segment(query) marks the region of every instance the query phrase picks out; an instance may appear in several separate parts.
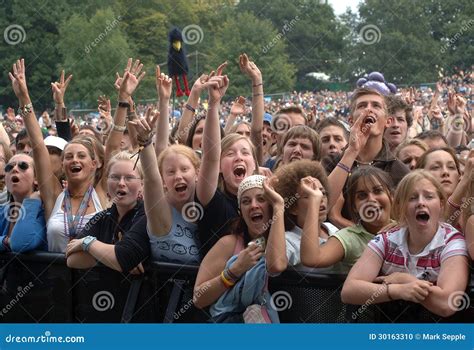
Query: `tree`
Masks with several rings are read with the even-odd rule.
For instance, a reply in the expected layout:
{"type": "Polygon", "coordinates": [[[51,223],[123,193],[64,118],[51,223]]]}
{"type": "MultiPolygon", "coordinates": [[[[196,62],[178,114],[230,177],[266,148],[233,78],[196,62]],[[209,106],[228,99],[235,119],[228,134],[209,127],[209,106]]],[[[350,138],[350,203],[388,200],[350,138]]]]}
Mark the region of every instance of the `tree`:
{"type": "Polygon", "coordinates": [[[282,38],[282,33],[277,31],[268,20],[262,20],[245,11],[229,18],[215,30],[212,52],[208,52],[209,58],[207,67],[208,71],[214,69],[221,63],[227,60],[229,64],[225,72],[230,78],[231,84],[228,92],[229,96],[247,95],[250,91],[248,79],[239,72],[238,59],[240,54],[246,52],[262,71],[264,82],[264,91],[268,93],[286,91],[293,89],[295,78],[295,67],[289,63],[289,57],[285,51],[287,46],[282,38]]]}
{"type": "Polygon", "coordinates": [[[59,49],[64,59],[62,65],[56,69],[59,74],[61,68],[74,75],[73,80],[70,85],[66,102],[73,102],[78,106],[84,103],[95,106],[98,96],[102,94],[110,96],[115,94],[113,85],[115,78],[115,72],[122,72],[128,58],[133,56],[126,37],[120,24],[122,17],[114,13],[111,8],[98,10],[89,21],[83,15],[73,15],[60,26],[60,38],[58,44],[59,49]]]}

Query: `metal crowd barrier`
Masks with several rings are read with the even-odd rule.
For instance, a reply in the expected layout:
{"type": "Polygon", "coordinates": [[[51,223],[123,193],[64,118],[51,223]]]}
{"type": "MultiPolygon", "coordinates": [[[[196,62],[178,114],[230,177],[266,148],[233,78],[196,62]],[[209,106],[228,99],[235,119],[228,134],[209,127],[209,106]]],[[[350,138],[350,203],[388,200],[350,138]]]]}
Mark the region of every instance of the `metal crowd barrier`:
{"type": "MultiPolygon", "coordinates": [[[[154,262],[145,267],[147,273],[139,276],[122,274],[101,265],[85,270],[68,269],[64,255],[44,252],[34,252],[26,254],[0,253],[0,323],[107,323],[130,322],[153,323],[203,323],[209,320],[208,310],[198,310],[192,304],[192,292],[198,268],[194,266],[185,266],[154,262]]],[[[278,309],[281,323],[344,323],[367,322],[383,323],[398,322],[410,323],[453,322],[471,323],[474,318],[474,305],[470,305],[474,292],[472,279],[461,302],[460,309],[453,317],[444,319],[429,312],[418,304],[397,301],[383,304],[358,306],[342,304],[339,294],[346,276],[326,274],[317,270],[297,270],[290,268],[279,276],[270,279],[269,288],[272,293],[271,307],[278,309]]]]}

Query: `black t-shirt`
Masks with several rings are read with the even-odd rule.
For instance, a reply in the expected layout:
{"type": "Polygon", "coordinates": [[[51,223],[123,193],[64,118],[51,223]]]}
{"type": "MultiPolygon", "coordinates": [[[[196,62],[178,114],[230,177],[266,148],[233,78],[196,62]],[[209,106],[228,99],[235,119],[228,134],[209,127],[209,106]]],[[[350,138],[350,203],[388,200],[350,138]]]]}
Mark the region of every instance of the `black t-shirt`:
{"type": "Polygon", "coordinates": [[[115,244],[115,252],[117,260],[121,267],[123,272],[128,272],[139,264],[145,261],[150,255],[150,241],[147,232],[147,220],[146,215],[142,215],[135,220],[131,228],[126,233],[123,239],[115,244]]]}
{"type": "MultiPolygon", "coordinates": [[[[230,224],[232,224],[235,218],[239,217],[238,208],[237,197],[228,193],[224,193],[217,189],[213,197],[204,209],[204,213],[202,218],[198,223],[199,237],[201,244],[201,255],[203,258],[216,242],[224,235],[230,233],[230,224]]],[[[198,199],[195,200],[199,203],[198,199]]]]}
{"type": "Polygon", "coordinates": [[[117,210],[116,204],[114,204],[109,208],[96,214],[85,226],[81,233],[79,238],[82,238],[86,236],[94,236],[100,241],[107,244],[114,244],[120,241],[128,230],[132,227],[133,223],[141,216],[145,214],[144,209],[144,205],[142,201],[139,201],[133,209],[126,213],[119,223],[118,220],[119,214],[117,210]]]}

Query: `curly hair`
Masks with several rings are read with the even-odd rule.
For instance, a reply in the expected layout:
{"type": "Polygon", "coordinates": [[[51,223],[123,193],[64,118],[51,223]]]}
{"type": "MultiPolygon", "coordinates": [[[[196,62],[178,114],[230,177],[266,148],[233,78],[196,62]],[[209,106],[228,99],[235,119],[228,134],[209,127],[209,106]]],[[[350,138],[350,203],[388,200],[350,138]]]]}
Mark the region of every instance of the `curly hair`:
{"type": "Polygon", "coordinates": [[[285,230],[291,230],[295,225],[297,217],[289,212],[296,207],[299,197],[297,191],[299,187],[301,179],[310,176],[319,180],[328,194],[329,188],[328,181],[325,169],[319,161],[306,160],[302,159],[282,166],[276,171],[275,175],[278,180],[275,185],[275,190],[284,198],[285,204],[285,230]]]}

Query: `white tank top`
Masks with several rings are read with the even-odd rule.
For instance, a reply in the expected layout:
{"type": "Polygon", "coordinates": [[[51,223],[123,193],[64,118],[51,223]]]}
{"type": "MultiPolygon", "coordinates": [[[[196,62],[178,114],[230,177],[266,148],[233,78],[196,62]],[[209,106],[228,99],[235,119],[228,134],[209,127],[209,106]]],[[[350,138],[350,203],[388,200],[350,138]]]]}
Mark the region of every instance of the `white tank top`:
{"type": "MultiPolygon", "coordinates": [[[[62,210],[65,193],[64,190],[58,197],[56,201],[50,217],[47,223],[47,231],[48,251],[53,252],[64,253],[69,242],[69,238],[65,231],[64,211],[62,210]]],[[[82,229],[95,214],[103,210],[98,196],[94,188],[91,197],[92,197],[92,201],[96,211],[95,212],[84,216],[77,229],[77,234],[79,234],[82,229]]]]}

